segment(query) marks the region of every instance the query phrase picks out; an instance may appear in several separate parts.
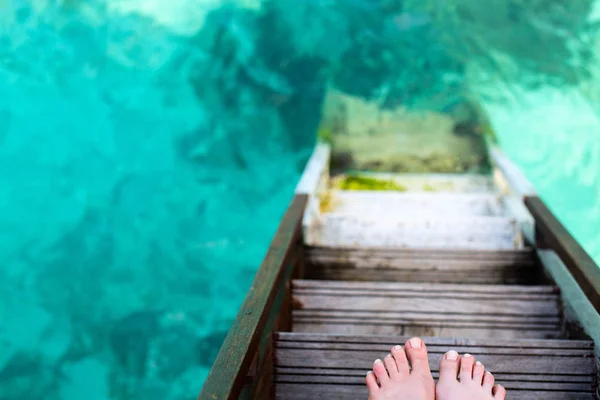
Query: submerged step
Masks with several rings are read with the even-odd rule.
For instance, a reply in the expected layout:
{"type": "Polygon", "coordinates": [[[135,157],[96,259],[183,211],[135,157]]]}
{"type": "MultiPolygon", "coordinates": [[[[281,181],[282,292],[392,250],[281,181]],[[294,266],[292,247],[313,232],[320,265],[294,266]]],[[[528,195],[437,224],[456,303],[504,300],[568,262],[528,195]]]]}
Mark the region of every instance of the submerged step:
{"type": "Polygon", "coordinates": [[[439,283],[474,283],[497,284],[535,283],[539,276],[539,269],[532,249],[487,251],[446,249],[354,249],[319,247],[305,247],[306,266],[306,277],[312,279],[358,281],[424,282],[439,283]]]}
{"type": "Polygon", "coordinates": [[[293,305],[292,319],[294,332],[421,336],[523,338],[562,338],[561,310],[560,297],[556,288],[549,286],[475,285],[414,283],[356,282],[304,280],[295,280],[292,285],[293,305]]]}
{"type": "Polygon", "coordinates": [[[491,176],[475,174],[437,174],[415,173],[392,173],[370,172],[360,172],[355,175],[342,176],[334,179],[334,187],[344,188],[361,189],[366,185],[361,185],[361,178],[373,179],[376,182],[389,182],[405,191],[412,192],[459,193],[457,192],[470,193],[489,193],[497,191],[494,184],[491,176]]]}
{"type": "Polygon", "coordinates": [[[313,246],[353,248],[389,248],[470,249],[493,250],[523,248],[523,243],[519,225],[515,219],[503,217],[489,216],[485,217],[435,216],[416,215],[389,219],[382,215],[378,218],[364,217],[357,215],[331,215],[325,214],[305,229],[305,244],[313,246]]]}
{"type": "Polygon", "coordinates": [[[324,210],[324,214],[335,215],[355,215],[365,219],[400,219],[415,215],[430,216],[441,215],[490,216],[503,214],[502,204],[498,196],[491,194],[471,193],[409,193],[377,191],[332,191],[330,195],[328,210],[324,210]]]}
{"type": "MultiPolygon", "coordinates": [[[[596,373],[593,341],[571,340],[540,340],[514,339],[510,340],[431,338],[423,337],[429,351],[429,360],[435,380],[439,374],[439,362],[443,354],[450,350],[472,354],[493,373],[497,383],[502,384],[508,391],[508,398],[518,400],[551,399],[593,399],[596,388],[596,373]]],[[[333,398],[343,400],[364,400],[369,396],[364,382],[366,371],[370,370],[375,359],[383,359],[394,345],[405,343],[408,337],[392,336],[364,336],[287,333],[277,333],[274,358],[275,370],[275,398],[279,400],[295,400],[315,398],[333,398]]]]}

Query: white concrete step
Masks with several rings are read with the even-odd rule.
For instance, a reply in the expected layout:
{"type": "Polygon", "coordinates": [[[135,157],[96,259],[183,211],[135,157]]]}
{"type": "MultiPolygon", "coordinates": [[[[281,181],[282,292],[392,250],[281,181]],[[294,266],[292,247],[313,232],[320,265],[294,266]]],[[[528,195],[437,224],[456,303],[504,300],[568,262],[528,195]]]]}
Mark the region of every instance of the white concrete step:
{"type": "Polygon", "coordinates": [[[504,215],[502,204],[498,196],[488,193],[419,193],[375,191],[330,191],[329,206],[324,211],[324,215],[347,216],[355,216],[365,219],[388,220],[403,219],[407,217],[428,216],[493,216],[504,215]]]}
{"type": "Polygon", "coordinates": [[[352,215],[332,215],[324,214],[305,229],[305,243],[313,246],[350,248],[427,249],[462,249],[485,250],[519,249],[524,246],[518,222],[512,218],[493,216],[431,216],[419,215],[400,218],[364,218],[352,215]]]}

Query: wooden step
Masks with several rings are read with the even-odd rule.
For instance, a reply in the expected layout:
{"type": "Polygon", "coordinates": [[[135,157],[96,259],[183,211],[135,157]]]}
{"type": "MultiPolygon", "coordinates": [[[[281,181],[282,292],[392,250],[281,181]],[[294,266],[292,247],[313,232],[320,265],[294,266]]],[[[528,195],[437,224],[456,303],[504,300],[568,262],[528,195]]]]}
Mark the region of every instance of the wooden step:
{"type": "Polygon", "coordinates": [[[368,218],[380,220],[404,219],[408,216],[444,216],[449,215],[484,216],[503,215],[503,207],[499,196],[493,194],[479,193],[408,193],[388,191],[341,191],[330,191],[329,207],[323,212],[330,215],[357,215],[364,219],[368,218]]]}
{"type": "Polygon", "coordinates": [[[386,181],[392,181],[398,185],[402,186],[406,191],[413,192],[455,193],[459,192],[468,193],[491,193],[497,191],[494,184],[491,176],[474,174],[436,174],[414,173],[391,173],[369,172],[360,172],[359,175],[363,177],[369,177],[386,181]]]}
{"type": "Polygon", "coordinates": [[[468,285],[417,283],[351,282],[337,281],[297,280],[292,282],[293,304],[292,320],[294,332],[424,336],[523,338],[563,338],[561,319],[561,305],[558,290],[551,286],[468,285]]]}
{"type": "Polygon", "coordinates": [[[518,283],[534,283],[540,276],[534,252],[530,249],[487,251],[413,249],[353,249],[318,247],[305,247],[306,277],[312,279],[360,281],[424,282],[439,283],[486,283],[490,284],[503,283],[511,284],[518,283]]]}
{"type": "MultiPolygon", "coordinates": [[[[593,399],[596,388],[596,368],[592,341],[558,340],[503,340],[431,338],[423,337],[429,352],[430,364],[436,381],[439,374],[439,361],[444,353],[453,349],[459,352],[472,354],[494,374],[497,383],[502,384],[508,391],[508,398],[515,400],[593,399]]],[[[366,372],[370,370],[375,359],[386,357],[393,345],[405,343],[408,337],[360,336],[291,333],[277,333],[275,344],[275,398],[279,400],[294,400],[318,398],[349,400],[363,400],[367,398],[367,390],[364,383],[366,372]]]]}
{"type": "Polygon", "coordinates": [[[515,219],[504,217],[464,217],[450,215],[446,217],[439,216],[435,217],[413,216],[392,219],[363,217],[356,215],[332,215],[324,214],[305,231],[305,244],[313,246],[355,248],[385,248],[389,249],[408,248],[490,250],[505,250],[522,248],[523,244],[519,226],[515,219]]]}

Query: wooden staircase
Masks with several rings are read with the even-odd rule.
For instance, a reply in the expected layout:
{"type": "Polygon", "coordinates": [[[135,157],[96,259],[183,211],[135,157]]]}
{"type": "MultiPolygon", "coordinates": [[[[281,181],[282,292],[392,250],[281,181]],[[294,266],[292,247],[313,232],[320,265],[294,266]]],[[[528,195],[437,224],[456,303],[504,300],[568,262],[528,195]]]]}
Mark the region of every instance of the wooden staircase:
{"type": "Polygon", "coordinates": [[[491,177],[478,176],[470,181],[461,176],[461,186],[450,176],[437,175],[438,181],[450,182],[440,191],[426,185],[433,177],[415,175],[389,175],[385,177],[413,190],[404,192],[360,191],[338,191],[327,193],[329,206],[304,224],[305,242],[305,279],[293,280],[291,286],[292,306],[291,333],[278,333],[275,346],[275,398],[283,400],[317,398],[363,400],[368,398],[363,378],[375,359],[384,357],[393,345],[403,343],[412,336],[423,337],[430,351],[431,365],[437,370],[442,354],[451,349],[474,354],[508,390],[510,399],[590,399],[594,395],[596,371],[593,342],[588,340],[570,340],[559,289],[545,280],[533,249],[525,245],[519,221],[505,204],[491,177]]]}
{"type": "MultiPolygon", "coordinates": [[[[424,337],[429,353],[429,359],[435,379],[438,375],[440,357],[450,349],[475,355],[507,390],[509,399],[530,400],[593,399],[595,390],[594,360],[593,345],[592,341],[570,340],[538,340],[516,339],[509,340],[424,337]]],[[[366,400],[368,396],[364,381],[366,371],[372,368],[373,360],[386,355],[395,344],[405,342],[409,337],[391,336],[349,336],[314,334],[278,333],[276,343],[275,398],[285,400],[316,399],[354,399],[366,400]]]]}
{"type": "Polygon", "coordinates": [[[509,399],[598,399],[597,352],[594,342],[600,335],[600,316],[592,294],[584,293],[555,252],[535,247],[534,218],[519,199],[504,190],[503,184],[485,176],[415,175],[384,175],[407,188],[407,192],[349,191],[327,192],[327,207],[322,206],[322,194],[329,180],[327,162],[317,148],[298,190],[306,194],[301,233],[285,235],[299,214],[289,211],[238,317],[240,325],[254,323],[251,333],[234,324],[214,367],[238,372],[221,379],[234,381],[230,390],[217,389],[217,377],[210,377],[200,399],[247,398],[288,400],[319,399],[367,400],[364,379],[374,360],[386,356],[392,347],[415,335],[424,338],[436,379],[441,356],[450,349],[475,355],[507,390],[509,399]],[[259,302],[253,294],[262,284],[272,288],[270,295],[259,302]],[[236,353],[234,340],[239,340],[245,348],[236,353]],[[272,258],[280,260],[277,275],[274,268],[272,258]],[[237,385],[246,389],[237,398],[237,385]],[[240,364],[229,365],[238,355],[240,364]],[[248,372],[243,378],[238,375],[246,368],[248,372]],[[261,314],[253,315],[262,306],[261,314]]]}

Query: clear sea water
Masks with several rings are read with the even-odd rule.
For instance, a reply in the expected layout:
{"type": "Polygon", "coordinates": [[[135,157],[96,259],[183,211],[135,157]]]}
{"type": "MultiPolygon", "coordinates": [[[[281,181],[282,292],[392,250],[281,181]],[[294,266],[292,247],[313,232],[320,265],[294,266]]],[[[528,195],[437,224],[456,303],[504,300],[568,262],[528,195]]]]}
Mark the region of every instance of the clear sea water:
{"type": "Polygon", "coordinates": [[[590,253],[600,263],[600,124],[597,60],[596,12],[593,1],[579,0],[566,7],[562,1],[482,1],[318,0],[170,0],[0,0],[0,361],[0,399],[191,399],[196,396],[268,245],[314,143],[324,92],[329,85],[365,99],[396,92],[395,100],[443,96],[442,111],[456,102],[456,93],[476,98],[489,116],[503,149],[520,165],[546,201],[590,253]]]}

